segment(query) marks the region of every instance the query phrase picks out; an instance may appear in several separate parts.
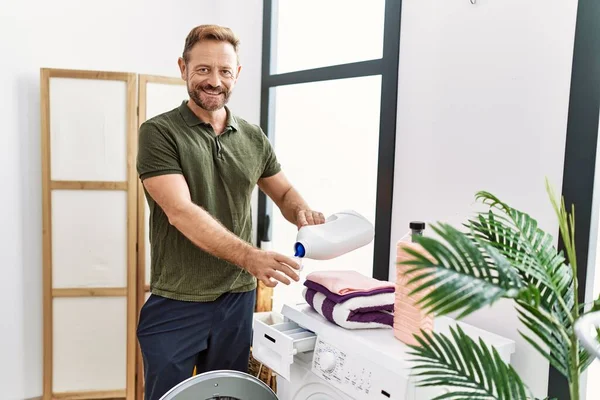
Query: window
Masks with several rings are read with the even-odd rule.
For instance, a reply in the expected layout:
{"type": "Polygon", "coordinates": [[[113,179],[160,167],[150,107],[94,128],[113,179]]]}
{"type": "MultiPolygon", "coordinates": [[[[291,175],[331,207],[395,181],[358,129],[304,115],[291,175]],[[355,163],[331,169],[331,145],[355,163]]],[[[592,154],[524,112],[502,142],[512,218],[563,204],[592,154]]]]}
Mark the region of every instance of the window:
{"type": "Polygon", "coordinates": [[[280,74],[287,72],[381,58],[383,53],[384,0],[371,0],[367,2],[360,0],[289,0],[277,2],[277,9],[274,17],[276,48],[274,52],[276,56],[275,71],[280,74]]]}
{"type": "MultiPolygon", "coordinates": [[[[353,209],[374,222],[376,238],[372,243],[349,254],[327,261],[304,260],[303,277],[315,270],[350,269],[381,279],[388,280],[395,137],[401,0],[377,0],[365,2],[355,0],[307,1],[288,1],[266,0],[264,4],[262,97],[261,102],[261,125],[271,141],[285,173],[311,206],[328,216],[343,209],[353,209]]],[[[292,256],[297,228],[284,219],[280,212],[264,194],[260,192],[258,206],[257,242],[270,241],[274,251],[292,256]]],[[[278,285],[274,293],[274,310],[279,311],[285,302],[301,302],[302,283],[287,286],[278,285]]]]}
{"type": "MultiPolygon", "coordinates": [[[[375,223],[380,107],[381,76],[364,77],[284,86],[275,89],[275,130],[282,133],[274,136],[274,147],[286,174],[309,204],[328,216],[343,209],[351,208],[375,223]],[[359,93],[360,101],[356,101],[359,93]]],[[[322,269],[349,269],[356,270],[368,276],[372,276],[373,247],[372,243],[349,254],[327,261],[304,260],[303,264],[306,272],[322,269]]],[[[297,229],[285,219],[276,208],[273,214],[273,251],[292,255],[297,229]]],[[[286,297],[287,291],[279,288],[274,293],[274,304],[280,304],[286,297]]]]}

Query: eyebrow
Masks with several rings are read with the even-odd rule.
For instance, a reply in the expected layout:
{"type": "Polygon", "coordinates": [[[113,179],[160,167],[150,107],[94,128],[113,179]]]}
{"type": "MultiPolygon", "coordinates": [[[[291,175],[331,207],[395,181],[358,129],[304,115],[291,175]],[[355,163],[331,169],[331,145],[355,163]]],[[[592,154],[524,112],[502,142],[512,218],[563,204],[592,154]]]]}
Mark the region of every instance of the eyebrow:
{"type": "MultiPolygon", "coordinates": [[[[200,64],[196,66],[195,65],[194,70],[202,68],[213,68],[209,65],[205,64],[200,64]]],[[[234,68],[234,67],[222,65],[217,67],[220,69],[233,70],[234,68]]]]}

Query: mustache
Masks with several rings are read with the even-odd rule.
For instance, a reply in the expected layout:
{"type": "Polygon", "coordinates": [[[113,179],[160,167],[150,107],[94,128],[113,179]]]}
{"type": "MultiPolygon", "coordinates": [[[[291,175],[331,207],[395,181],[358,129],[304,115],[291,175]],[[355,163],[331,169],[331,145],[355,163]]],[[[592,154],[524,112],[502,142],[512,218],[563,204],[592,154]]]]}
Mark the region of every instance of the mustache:
{"type": "Polygon", "coordinates": [[[225,88],[221,86],[216,86],[216,87],[209,84],[204,84],[206,85],[200,85],[196,86],[196,90],[201,90],[211,92],[216,92],[220,94],[227,94],[228,90],[225,88]]]}

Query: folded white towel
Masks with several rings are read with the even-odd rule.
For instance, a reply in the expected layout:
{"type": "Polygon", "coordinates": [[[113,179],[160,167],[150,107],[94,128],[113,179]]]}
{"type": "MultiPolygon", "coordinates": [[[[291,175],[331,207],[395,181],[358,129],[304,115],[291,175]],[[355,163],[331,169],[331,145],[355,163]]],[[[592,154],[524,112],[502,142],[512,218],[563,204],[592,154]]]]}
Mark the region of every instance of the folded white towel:
{"type": "Polygon", "coordinates": [[[312,289],[304,288],[303,293],[304,297],[309,305],[317,312],[331,322],[347,329],[390,328],[393,326],[394,293],[381,293],[368,296],[355,297],[347,300],[342,303],[336,303],[330,299],[324,294],[312,289]]]}

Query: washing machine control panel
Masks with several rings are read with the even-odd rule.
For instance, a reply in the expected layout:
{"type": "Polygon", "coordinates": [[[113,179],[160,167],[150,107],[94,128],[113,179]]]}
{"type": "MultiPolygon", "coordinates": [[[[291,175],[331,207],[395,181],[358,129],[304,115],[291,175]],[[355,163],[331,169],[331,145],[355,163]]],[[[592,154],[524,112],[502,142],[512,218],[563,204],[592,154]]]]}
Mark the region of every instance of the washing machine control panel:
{"type": "Polygon", "coordinates": [[[366,358],[341,350],[329,342],[317,337],[313,356],[312,367],[313,373],[357,400],[384,399],[409,399],[406,383],[396,375],[366,358]]]}

